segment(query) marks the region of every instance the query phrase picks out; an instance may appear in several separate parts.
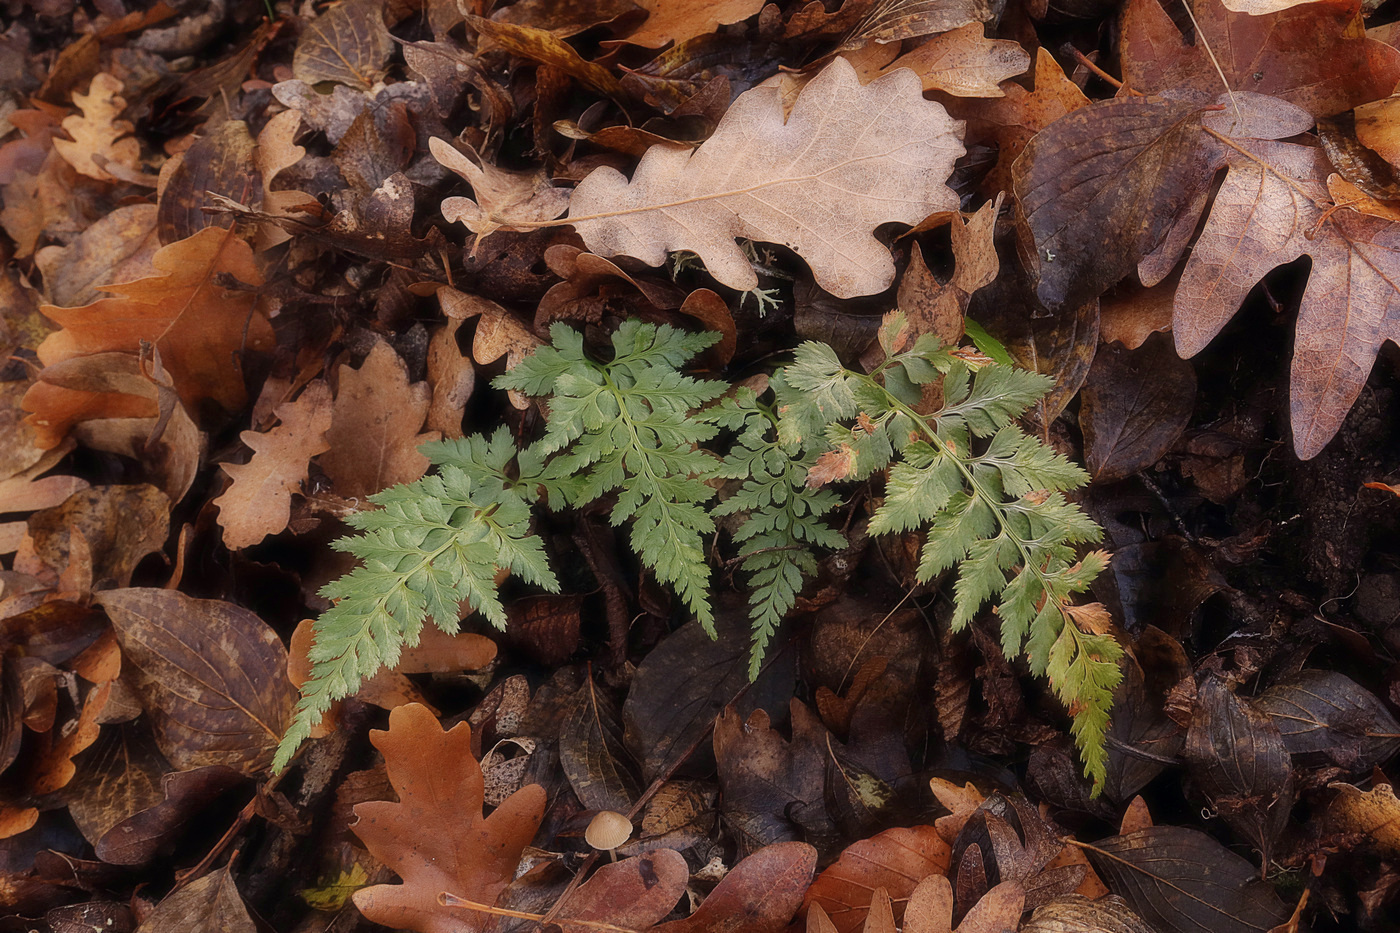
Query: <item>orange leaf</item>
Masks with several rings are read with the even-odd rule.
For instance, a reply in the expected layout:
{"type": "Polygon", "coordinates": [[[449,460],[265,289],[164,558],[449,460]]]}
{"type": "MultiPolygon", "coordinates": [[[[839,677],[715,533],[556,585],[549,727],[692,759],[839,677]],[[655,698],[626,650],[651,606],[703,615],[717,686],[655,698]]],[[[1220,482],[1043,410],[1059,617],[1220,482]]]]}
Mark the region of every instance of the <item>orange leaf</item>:
{"type": "MultiPolygon", "coordinates": [[[[43,307],[43,313],[64,328],[45,339],[36,352],[45,367],[105,351],[137,354],[144,340],[155,345],[181,399],[190,411],[199,411],[199,403],[209,398],[231,411],[239,409],[245,401],[243,378],[236,356],[241,350],[270,348],[273,337],[271,327],[254,309],[254,291],[223,284],[228,277],[254,287],[263,283],[249,246],[227,229],[207,228],[192,236],[161,248],[152,259],[158,274],[125,284],[105,286],[102,290],[113,294],[80,308],[43,307]]],[[[39,433],[41,446],[53,447],[80,417],[73,412],[55,408],[42,380],[28,391],[22,403],[39,433]]],[[[81,418],[134,416],[125,410],[105,415],[100,407],[82,414],[81,418]]]]}
{"type": "Polygon", "coordinates": [[[848,847],[837,862],[823,871],[808,891],[803,906],[804,915],[815,905],[821,906],[839,933],[851,933],[863,925],[875,888],[884,888],[892,899],[897,919],[902,917],[907,900],[920,881],[933,874],[946,875],[951,862],[951,850],[932,825],[890,829],[848,847]]]}
{"type": "Polygon", "coordinates": [[[463,722],[446,732],[424,706],[412,704],[391,711],[389,731],[372,731],[371,740],[384,756],[391,783],[400,802],[376,801],[355,806],[358,822],[352,827],[370,851],[403,879],[402,885],[376,885],[354,893],[353,900],[367,919],[392,927],[427,933],[459,933],[463,930],[483,930],[495,921],[491,917],[441,907],[437,897],[444,892],[491,905],[512,878],[524,847],[531,841],[542,819],[546,800],[544,790],[535,784],[520,789],[483,820],[484,781],[480,766],[470,753],[471,728],[463,722]]]}

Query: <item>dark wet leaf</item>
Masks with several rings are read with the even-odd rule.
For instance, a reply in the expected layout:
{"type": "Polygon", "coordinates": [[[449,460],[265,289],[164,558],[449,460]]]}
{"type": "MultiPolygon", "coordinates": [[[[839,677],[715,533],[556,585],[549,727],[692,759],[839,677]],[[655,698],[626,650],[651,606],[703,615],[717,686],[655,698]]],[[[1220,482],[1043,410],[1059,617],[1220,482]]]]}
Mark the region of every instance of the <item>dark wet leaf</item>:
{"type": "Polygon", "coordinates": [[[1029,266],[1037,277],[1039,298],[1051,309],[1082,304],[1097,297],[1135,269],[1140,261],[1154,252],[1212,178],[1220,147],[1200,129],[1200,108],[1196,104],[1150,98],[1128,98],[1096,103],[1063,117],[1034,137],[1013,166],[1014,187],[1019,204],[1023,252],[1032,256],[1029,266]]]}
{"type": "Polygon", "coordinates": [[[1199,688],[1184,750],[1194,780],[1225,821],[1249,839],[1268,865],[1273,844],[1286,824],[1293,801],[1292,763],[1276,724],[1267,716],[1233,695],[1220,678],[1209,674],[1199,688]]]}
{"type": "Polygon", "coordinates": [[[1086,460],[1095,482],[1111,482],[1125,478],[1153,465],[1170,449],[1188,423],[1195,404],[1196,380],[1193,365],[1179,358],[1167,338],[1154,334],[1138,350],[1128,350],[1112,343],[1099,350],[1081,392],[1080,425],[1084,435],[1086,460]]]}
{"type": "Polygon", "coordinates": [[[227,868],[220,868],[182,888],[160,902],[139,928],[140,933],[256,933],[257,928],[254,924],[227,868]]]}
{"type": "Polygon", "coordinates": [[[756,708],[781,709],[791,695],[793,669],[790,657],[775,656],[757,682],[750,684],[747,673],[750,634],[746,618],[732,610],[717,612],[718,640],[712,640],[698,623],[686,624],[653,649],[638,668],[622,711],[627,745],[642,763],[643,780],[649,783],[678,764],[701,739],[709,730],[717,715],[743,691],[736,705],[740,715],[745,717],[756,708]]]}
{"type": "Polygon", "coordinates": [[[607,694],[591,679],[571,699],[568,710],[559,726],[559,759],[579,800],[589,809],[628,812],[640,795],[641,790],[634,772],[634,765],[623,742],[618,710],[607,694]]]}
{"type": "Polygon", "coordinates": [[[329,81],[366,91],[370,90],[382,75],[394,45],[382,17],[383,0],[348,0],[306,24],[292,60],[292,69],[295,77],[310,84],[329,81]]]}
{"type": "Polygon", "coordinates": [[[139,726],[124,725],[104,730],[96,743],[77,757],[78,772],[69,789],[70,796],[69,812],[86,839],[94,845],[114,826],[136,813],[162,801],[161,778],[170,769],[150,735],[139,726]]]}
{"type": "Polygon", "coordinates": [[[163,853],[191,828],[191,824],[214,799],[245,780],[237,771],[222,765],[209,765],[190,770],[165,774],[161,782],[160,799],[111,827],[95,844],[96,855],[105,862],[120,865],[144,865],[163,853]]]}
{"type": "Polygon", "coordinates": [[[262,620],[247,610],[222,601],[194,599],[169,589],[135,588],[101,593],[96,600],[111,617],[125,657],[139,671],[136,686],[154,727],[157,743],[171,763],[183,770],[210,764],[223,764],[249,775],[258,775],[267,766],[286,727],[295,692],[285,675],[288,655],[280,639],[262,620]]]}
{"type": "Polygon", "coordinates": [[[157,229],[161,243],[168,244],[188,237],[208,226],[229,227],[234,221],[228,214],[208,214],[204,212],[207,191],[223,195],[254,209],[261,206],[263,181],[254,159],[254,140],[245,122],[230,120],[194,142],[185,153],[161,190],[157,212],[157,229]]]}
{"type": "Polygon", "coordinates": [[[1253,706],[1269,717],[1277,727],[1287,750],[1294,755],[1321,754],[1341,767],[1360,772],[1387,760],[1400,748],[1400,724],[1376,697],[1342,674],[1334,671],[1306,670],[1292,675],[1274,685],[1254,700],[1253,706]]]}
{"type": "Polygon", "coordinates": [[[771,727],[768,713],[757,709],[746,720],[731,706],[715,722],[714,747],[722,793],[722,820],[739,841],[741,852],[752,853],[775,843],[802,839],[831,842],[834,830],[823,799],[826,730],[807,707],[794,698],[791,702],[793,737],[790,743],[771,727]]]}
{"type": "Polygon", "coordinates": [[[1269,883],[1259,880],[1258,871],[1248,861],[1230,851],[1202,832],[1184,827],[1156,826],[1084,846],[1096,870],[1108,883],[1143,919],[1165,933],[1265,933],[1288,918],[1291,912],[1269,883]]]}
{"type": "Polygon", "coordinates": [[[1142,668],[1132,655],[1126,653],[1121,663],[1125,674],[1115,693],[1113,712],[1108,734],[1118,742],[1110,745],[1105,792],[1111,799],[1122,802],[1130,799],[1168,766],[1162,759],[1173,759],[1180,751],[1185,740],[1183,730],[1162,713],[1161,698],[1149,695],[1142,668]]]}

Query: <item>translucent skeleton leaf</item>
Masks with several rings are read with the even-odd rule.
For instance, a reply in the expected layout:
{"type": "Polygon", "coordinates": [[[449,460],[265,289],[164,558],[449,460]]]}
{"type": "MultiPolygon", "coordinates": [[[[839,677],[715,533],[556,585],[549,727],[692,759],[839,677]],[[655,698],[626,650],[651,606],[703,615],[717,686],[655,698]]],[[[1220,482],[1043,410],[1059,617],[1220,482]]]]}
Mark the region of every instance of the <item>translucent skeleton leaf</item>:
{"type": "MultiPolygon", "coordinates": [[[[848,542],[821,518],[840,503],[840,497],[828,490],[810,490],[805,481],[815,456],[803,456],[799,444],[783,444],[777,435],[778,415],[772,406],[761,402],[751,389],[741,388],[704,413],[705,418],[739,435],[719,468],[718,477],[741,481],[736,490],[713,510],[714,516],[745,514],[733,537],[740,546],[740,567],[748,576],[750,614],[754,632],[749,667],[750,679],[756,679],[773,632],[795,604],[806,578],[816,574],[817,562],[813,547],[840,549],[848,542]]],[[[772,379],[781,384],[781,374],[772,379]]]]}
{"type": "Polygon", "coordinates": [[[1053,386],[1048,377],[942,347],[928,334],[908,348],[903,318],[896,314],[880,329],[887,360],[869,375],[846,369],[828,346],[806,342],[776,385],[780,441],[818,455],[809,470],[809,484],[861,479],[888,467],[885,499],[871,516],[871,535],[922,529],[927,533],[916,577],[923,583],[956,566],[952,626],[962,630],[991,599],[1000,620],[1002,647],[1008,659],[1024,654],[1034,675],[1045,676],[1073,717],[1072,730],[1088,775],[1100,786],[1107,770],[1104,737],[1122,649],[1107,631],[1107,615],[1098,604],[1074,606],[1072,595],[1084,592],[1108,560],[1097,550],[1080,559],[1075,547],[1100,540],[1102,530],[1062,494],[1089,481],[1085,471],[1020,430],[1013,421],[1053,386]],[[936,412],[924,415],[926,387],[941,380],[942,400],[936,412]]]}
{"type": "Polygon", "coordinates": [[[395,486],[371,497],[378,509],[352,514],[346,521],[361,533],[338,541],[334,546],[359,558],[361,566],[323,588],[320,595],[335,602],[314,624],[314,644],[309,655],[313,666],[291,724],[276,753],[272,770],[280,771],[334,701],[358,692],[361,681],[396,663],[403,645],[416,646],[426,617],[447,633],[455,633],[464,607],[476,610],[502,629],[507,619],[497,594],[496,574],[499,567],[555,592],[559,587],[539,540],[529,529],[529,504],[537,486],[538,458],[519,456],[508,430],[503,427],[490,438],[478,437],[423,445],[422,451],[439,470],[412,483],[395,486]],[[519,462],[515,476],[506,471],[513,459],[519,462]]]}
{"type": "Polygon", "coordinates": [[[497,387],[550,398],[546,432],[538,444],[541,454],[553,455],[541,477],[553,504],[578,506],[621,488],[609,517],[615,526],[631,520],[631,545],[642,561],[675,590],[708,632],[715,633],[708,589],[710,576],[702,537],[715,529],[705,504],[715,493],[705,481],[715,475],[716,461],[698,447],[717,433],[713,425],[692,417],[691,412],[721,395],[726,384],[698,380],[678,372],[679,367],[720,338],[714,333],[693,334],[629,319],[613,334],[611,361],[594,361],[584,350],[582,334],[560,322],[551,327],[552,346],[541,348],[494,382],[497,387]]]}

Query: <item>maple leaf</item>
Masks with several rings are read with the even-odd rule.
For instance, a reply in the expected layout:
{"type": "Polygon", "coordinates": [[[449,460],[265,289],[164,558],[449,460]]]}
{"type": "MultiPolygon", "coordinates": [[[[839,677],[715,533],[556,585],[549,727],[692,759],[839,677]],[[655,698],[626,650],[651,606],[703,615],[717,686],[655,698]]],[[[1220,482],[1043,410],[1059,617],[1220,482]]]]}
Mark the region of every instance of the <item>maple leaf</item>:
{"type": "Polygon", "coordinates": [[[1290,407],[1295,453],[1304,460],[1315,456],[1335,434],[1364,385],[1383,342],[1400,342],[1400,224],[1346,210],[1327,213],[1329,164],[1320,149],[1279,142],[1248,139],[1228,151],[1229,171],[1185,268],[1174,304],[1173,327],[1178,351],[1187,358],[1202,350],[1239,308],[1250,289],[1272,269],[1306,254],[1314,261],[1299,311],[1291,370],[1290,407]]]}
{"type": "MultiPolygon", "coordinates": [[[[49,335],[36,349],[40,360],[46,367],[85,356],[110,351],[137,354],[143,341],[154,344],[182,402],[192,411],[199,411],[199,403],[209,398],[231,412],[241,407],[246,397],[238,353],[271,348],[272,328],[254,308],[256,295],[252,290],[224,283],[225,277],[254,287],[263,283],[248,245],[229,230],[211,227],[160,249],[151,259],[158,274],[125,284],[101,287],[113,295],[79,308],[43,307],[43,313],[64,329],[49,335]]],[[[43,373],[21,403],[32,414],[27,421],[38,429],[44,448],[55,446],[73,423],[84,418],[147,416],[150,411],[102,410],[73,414],[60,386],[45,382],[43,373]]]]}
{"type": "Polygon", "coordinates": [[[331,425],[332,406],[330,388],[321,380],[309,384],[297,400],[280,405],[274,412],[282,423],[265,433],[243,431],[239,439],[255,453],[245,464],[226,463],[221,466],[234,482],[214,503],[218,508],[225,546],[233,550],[248,547],[285,528],[290,517],[291,494],[300,491],[311,457],[330,449],[324,435],[331,425]]]}
{"type": "Polygon", "coordinates": [[[531,841],[544,815],[545,790],[533,783],[513,793],[489,817],[483,818],[484,780],[480,766],[471,753],[471,728],[462,722],[445,732],[429,711],[418,703],[393,709],[388,731],[371,731],[371,740],[384,756],[390,782],[399,798],[399,802],[378,801],[358,804],[353,829],[373,855],[394,870],[404,880],[402,885],[377,885],[356,892],[352,899],[367,919],[387,926],[427,933],[450,933],[486,929],[492,920],[485,914],[466,914],[439,906],[438,895],[446,892],[490,905],[513,877],[523,848],[531,841]]]}
{"type": "Polygon", "coordinates": [[[1129,0],[1124,9],[1120,52],[1124,85],[1138,92],[1195,92],[1202,101],[1215,97],[1220,92],[1221,72],[1229,89],[1277,96],[1306,110],[1315,117],[1328,116],[1389,95],[1400,79],[1400,50],[1365,36],[1358,0],[1321,0],[1263,16],[1230,11],[1218,0],[1193,0],[1191,5],[1200,36],[1188,42],[1157,0],[1129,0]]]}
{"type": "Polygon", "coordinates": [[[872,235],[876,226],[892,221],[914,225],[936,211],[956,209],[958,199],[944,183],[962,153],[961,128],[938,103],[923,100],[921,82],[911,73],[901,69],[862,87],[852,66],[838,57],[807,85],[784,123],[780,89],[757,86],[737,98],[710,138],[693,153],[654,145],[641,160],[631,182],[613,168],[598,168],[576,188],[568,217],[592,252],[605,256],[625,254],[659,267],[670,251],[685,250],[698,254],[718,281],[741,292],[758,288],[758,278],[735,237],[785,244],[809,262],[818,285],[841,298],[876,293],[889,286],[896,272],[888,252],[872,235]]]}
{"type": "Polygon", "coordinates": [[[130,122],[118,119],[127,102],[119,95],[123,88],[122,82],[106,72],[99,72],[93,77],[87,94],[73,93],[73,100],[84,115],[66,117],[62,123],[63,129],[73,137],[71,141],[55,138],[52,142],[54,148],[78,173],[102,181],[116,181],[117,177],[107,170],[106,165],[128,169],[128,173],[140,174],[140,144],[131,134],[134,128],[130,122]]]}

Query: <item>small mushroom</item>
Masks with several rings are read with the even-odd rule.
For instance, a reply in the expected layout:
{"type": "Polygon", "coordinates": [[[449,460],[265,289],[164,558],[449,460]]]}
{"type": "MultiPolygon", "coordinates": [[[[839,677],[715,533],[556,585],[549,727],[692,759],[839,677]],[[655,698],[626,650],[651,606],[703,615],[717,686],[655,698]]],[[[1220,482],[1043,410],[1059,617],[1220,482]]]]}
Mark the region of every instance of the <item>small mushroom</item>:
{"type": "Polygon", "coordinates": [[[624,844],[630,838],[633,828],[630,820],[622,814],[612,811],[600,811],[592,819],[585,831],[585,841],[595,849],[608,852],[611,860],[616,861],[615,849],[624,844]]]}

